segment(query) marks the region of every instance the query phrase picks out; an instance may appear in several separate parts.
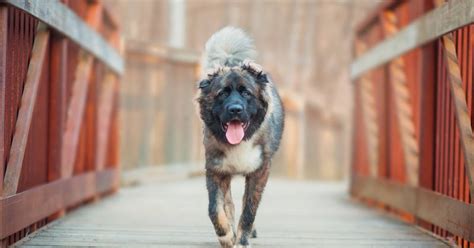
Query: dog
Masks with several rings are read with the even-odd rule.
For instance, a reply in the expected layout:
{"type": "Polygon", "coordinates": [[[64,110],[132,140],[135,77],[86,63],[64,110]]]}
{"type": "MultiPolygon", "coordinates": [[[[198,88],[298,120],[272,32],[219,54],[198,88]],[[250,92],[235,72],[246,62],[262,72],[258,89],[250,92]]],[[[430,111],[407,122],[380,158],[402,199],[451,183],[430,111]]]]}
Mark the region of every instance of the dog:
{"type": "Polygon", "coordinates": [[[250,247],[249,239],[257,236],[253,226],[258,207],[269,176],[272,157],[279,147],[284,127],[284,111],[280,97],[275,86],[259,64],[255,63],[256,51],[252,40],[243,30],[233,27],[225,27],[211,36],[205,46],[202,67],[206,72],[200,81],[197,100],[200,117],[203,123],[205,154],[206,183],[209,200],[208,213],[220,243],[221,247],[250,247]],[[243,198],[243,210],[236,228],[234,221],[234,205],[232,199],[230,186],[232,177],[236,175],[243,175],[245,179],[245,192],[243,198]]]}

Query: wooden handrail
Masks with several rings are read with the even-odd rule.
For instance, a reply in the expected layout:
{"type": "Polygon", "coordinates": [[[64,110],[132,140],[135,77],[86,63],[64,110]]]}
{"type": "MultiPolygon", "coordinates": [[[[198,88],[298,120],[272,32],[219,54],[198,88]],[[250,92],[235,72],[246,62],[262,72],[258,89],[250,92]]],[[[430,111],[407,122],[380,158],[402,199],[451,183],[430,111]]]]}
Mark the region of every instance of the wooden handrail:
{"type": "Polygon", "coordinates": [[[453,0],[419,18],[401,30],[395,35],[385,40],[363,54],[352,63],[351,68],[351,79],[356,79],[366,72],[386,63],[403,54],[413,49],[423,45],[438,38],[447,33],[469,24],[474,23],[474,2],[471,0],[453,0]]]}
{"type": "Polygon", "coordinates": [[[117,51],[111,45],[107,43],[101,35],[88,26],[85,22],[66,6],[60,2],[56,0],[26,1],[28,0],[0,0],[0,3],[5,3],[20,9],[37,18],[66,37],[70,39],[76,43],[106,65],[112,70],[119,75],[123,74],[124,68],[124,63],[123,59],[117,51]]]}

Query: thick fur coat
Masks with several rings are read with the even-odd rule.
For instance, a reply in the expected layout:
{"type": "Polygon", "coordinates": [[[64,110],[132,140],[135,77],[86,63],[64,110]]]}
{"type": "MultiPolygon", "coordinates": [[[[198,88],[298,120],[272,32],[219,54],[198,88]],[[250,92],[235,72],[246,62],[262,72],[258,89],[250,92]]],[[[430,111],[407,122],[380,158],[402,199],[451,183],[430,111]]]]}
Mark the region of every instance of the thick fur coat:
{"type": "Polygon", "coordinates": [[[205,54],[202,62],[205,73],[199,84],[199,92],[198,101],[200,116],[204,125],[204,141],[206,160],[206,182],[209,195],[209,216],[222,247],[250,247],[249,238],[257,236],[253,226],[258,206],[269,175],[269,171],[272,157],[279,147],[284,125],[284,112],[281,101],[275,86],[261,66],[254,62],[256,58],[256,51],[252,41],[240,28],[226,27],[210,37],[205,47],[205,54]],[[242,175],[246,177],[246,182],[242,214],[238,223],[234,223],[234,207],[231,196],[230,181],[234,175],[242,175]]]}

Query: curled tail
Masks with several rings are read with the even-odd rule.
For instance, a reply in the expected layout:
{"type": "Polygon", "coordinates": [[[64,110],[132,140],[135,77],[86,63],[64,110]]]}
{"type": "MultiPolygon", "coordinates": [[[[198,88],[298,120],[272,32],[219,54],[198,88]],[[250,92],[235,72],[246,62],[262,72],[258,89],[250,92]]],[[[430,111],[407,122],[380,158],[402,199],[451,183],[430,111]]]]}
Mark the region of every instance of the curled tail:
{"type": "Polygon", "coordinates": [[[206,43],[205,48],[205,52],[203,62],[203,68],[205,71],[220,66],[228,66],[230,67],[238,65],[246,59],[255,60],[256,56],[256,50],[252,39],[241,29],[233,27],[225,27],[212,35],[206,43]]]}

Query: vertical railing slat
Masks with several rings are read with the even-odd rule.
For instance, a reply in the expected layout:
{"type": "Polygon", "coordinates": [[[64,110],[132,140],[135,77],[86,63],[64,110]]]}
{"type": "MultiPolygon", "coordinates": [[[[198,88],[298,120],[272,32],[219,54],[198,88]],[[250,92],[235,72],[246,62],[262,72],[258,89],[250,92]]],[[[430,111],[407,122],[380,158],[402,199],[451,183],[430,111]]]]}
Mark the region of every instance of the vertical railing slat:
{"type": "Polygon", "coordinates": [[[64,37],[57,35],[53,35],[51,41],[50,75],[50,91],[49,114],[49,137],[48,180],[53,181],[59,179],[61,174],[61,162],[63,138],[62,134],[64,129],[66,108],[67,104],[66,98],[67,70],[65,66],[67,63],[67,41],[64,37]]]}
{"type": "MultiPolygon", "coordinates": [[[[436,67],[437,63],[436,56],[436,43],[431,43],[421,48],[420,69],[421,70],[419,78],[420,85],[419,87],[420,97],[419,116],[420,124],[420,142],[418,143],[420,152],[419,171],[419,186],[430,190],[434,190],[434,177],[436,162],[436,150],[437,106],[436,98],[438,93],[437,78],[436,67]]],[[[421,5],[422,12],[425,12],[433,7],[433,2],[430,0],[416,2],[421,5]]],[[[432,228],[431,224],[419,219],[417,221],[419,225],[428,230],[432,228]]]]}
{"type": "Polygon", "coordinates": [[[7,44],[8,18],[8,8],[4,6],[0,6],[0,199],[3,194],[3,183],[4,179],[5,159],[5,117],[6,119],[5,112],[6,81],[7,53],[7,44]]]}

